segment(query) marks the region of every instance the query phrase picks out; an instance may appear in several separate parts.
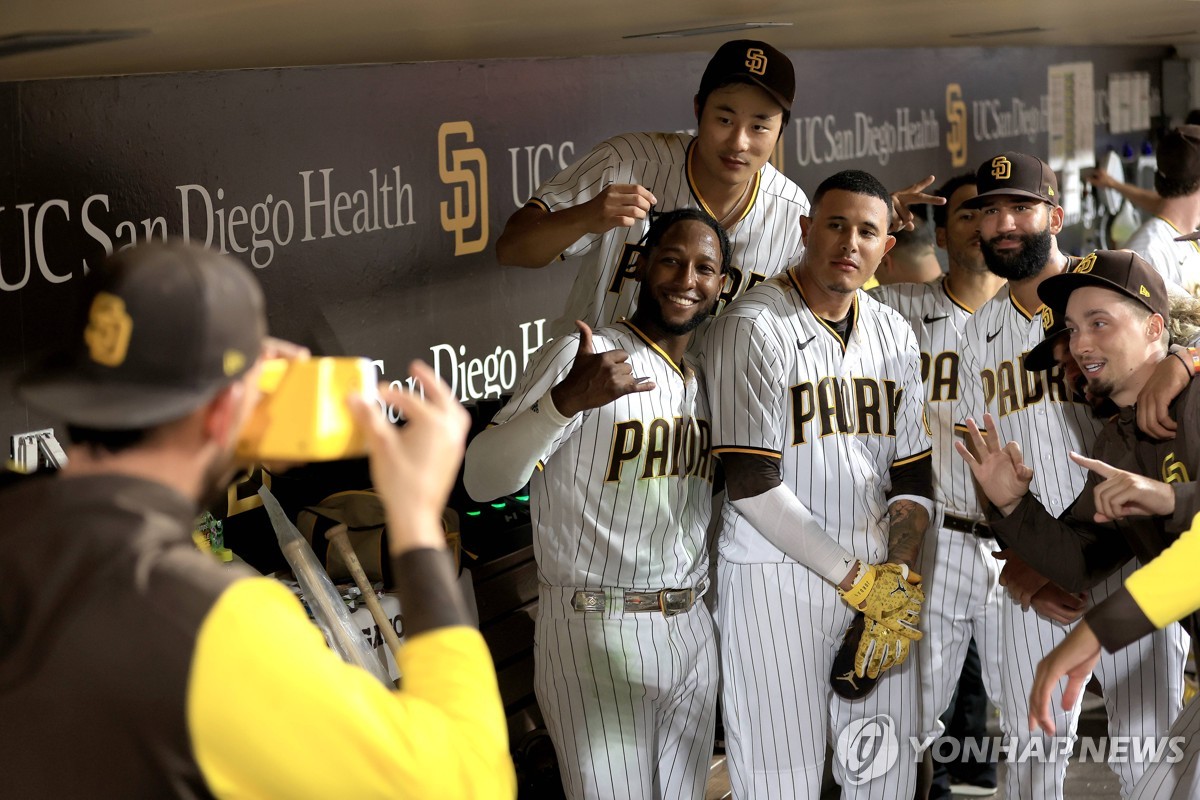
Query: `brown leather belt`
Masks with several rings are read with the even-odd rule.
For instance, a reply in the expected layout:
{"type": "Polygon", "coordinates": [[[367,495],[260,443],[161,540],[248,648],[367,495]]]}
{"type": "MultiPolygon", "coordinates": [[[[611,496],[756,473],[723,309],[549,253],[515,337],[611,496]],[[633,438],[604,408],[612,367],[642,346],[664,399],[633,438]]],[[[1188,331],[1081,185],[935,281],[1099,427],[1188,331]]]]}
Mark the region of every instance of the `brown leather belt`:
{"type": "Polygon", "coordinates": [[[995,538],[988,523],[961,517],[949,514],[945,514],[942,523],[942,527],[954,531],[972,534],[984,538],[995,538]]]}
{"type": "MultiPolygon", "coordinates": [[[[698,593],[693,587],[683,589],[666,589],[654,592],[641,592],[625,590],[621,598],[624,613],[653,612],[660,612],[669,617],[688,611],[695,603],[698,593]]],[[[575,592],[572,599],[572,606],[576,612],[605,612],[608,595],[607,591],[582,589],[575,592]]]]}

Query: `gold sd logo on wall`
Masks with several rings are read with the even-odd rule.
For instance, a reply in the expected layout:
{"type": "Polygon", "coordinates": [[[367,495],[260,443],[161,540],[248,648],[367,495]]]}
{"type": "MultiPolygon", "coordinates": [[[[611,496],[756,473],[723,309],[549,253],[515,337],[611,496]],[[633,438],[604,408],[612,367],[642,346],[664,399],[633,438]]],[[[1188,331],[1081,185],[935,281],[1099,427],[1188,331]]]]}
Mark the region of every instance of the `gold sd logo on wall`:
{"type": "Polygon", "coordinates": [[[952,166],[958,168],[967,164],[967,148],[968,140],[966,104],[963,99],[961,86],[956,83],[947,84],[946,93],[946,113],[948,124],[948,129],[946,139],[946,145],[951,157],[952,166]]]}
{"type": "Polygon", "coordinates": [[[484,151],[477,147],[452,148],[448,141],[451,136],[462,136],[467,144],[474,141],[473,127],[467,120],[443,123],[439,128],[438,141],[439,174],[443,183],[453,186],[453,204],[445,200],[440,204],[442,229],[455,235],[455,256],[480,252],[486,247],[489,231],[487,163],[484,151]],[[478,224],[479,228],[477,238],[468,238],[468,234],[478,224]]]}

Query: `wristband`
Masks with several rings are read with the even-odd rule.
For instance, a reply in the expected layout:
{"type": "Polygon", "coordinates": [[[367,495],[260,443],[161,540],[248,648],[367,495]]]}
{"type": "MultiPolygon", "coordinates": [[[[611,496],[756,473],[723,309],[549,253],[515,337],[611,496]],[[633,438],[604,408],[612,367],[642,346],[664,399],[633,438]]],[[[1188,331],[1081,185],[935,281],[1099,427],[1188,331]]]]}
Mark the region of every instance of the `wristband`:
{"type": "Polygon", "coordinates": [[[859,564],[859,571],[850,589],[842,593],[842,598],[854,608],[859,608],[869,595],[875,581],[876,571],[873,565],[866,565],[860,559],[859,564]]]}

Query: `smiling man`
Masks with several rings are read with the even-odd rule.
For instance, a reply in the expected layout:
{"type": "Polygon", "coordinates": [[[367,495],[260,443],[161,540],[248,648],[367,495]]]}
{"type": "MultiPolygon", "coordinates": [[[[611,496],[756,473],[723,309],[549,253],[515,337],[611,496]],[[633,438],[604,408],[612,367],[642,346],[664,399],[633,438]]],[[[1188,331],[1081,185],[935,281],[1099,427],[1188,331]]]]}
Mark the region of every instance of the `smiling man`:
{"type": "MultiPolygon", "coordinates": [[[[804,192],[769,162],[790,116],[795,93],[795,70],[787,56],[764,41],[737,40],[724,43],[708,62],[693,102],[697,133],[627,133],[610,138],[539,187],[526,204],[511,216],[495,245],[499,264],[540,269],[560,258],[579,267],[564,313],[548,331],[554,337],[573,331],[576,319],[598,327],[630,316],[637,296],[634,260],[648,224],[648,210],[667,211],[688,206],[706,211],[727,231],[733,248],[727,276],[715,311],[753,285],[797,263],[803,250],[800,220],[810,205],[804,192]]],[[[921,192],[933,177],[901,190],[892,199],[905,225],[912,218],[906,204],[943,201],[921,192]]]]}
{"type": "Polygon", "coordinates": [[[557,753],[567,795],[572,798],[702,798],[714,740],[717,667],[712,617],[701,599],[708,582],[706,532],[710,516],[713,472],[708,404],[699,377],[683,357],[694,329],[712,313],[731,250],[722,229],[701,210],[682,209],[654,218],[636,271],[641,286],[633,319],[594,331],[580,320],[577,333],[555,339],[536,354],[510,401],[469,447],[464,482],[471,496],[482,501],[514,492],[529,481],[540,589],[536,630],[535,689],[557,753]]]}
{"type": "MultiPolygon", "coordinates": [[[[1018,454],[1005,449],[1003,440],[975,441],[979,459],[967,456],[973,472],[999,514],[992,529],[1033,566],[1069,591],[1086,591],[1135,557],[1146,563],[1158,556],[1191,526],[1200,504],[1193,477],[1200,473],[1200,387],[1191,382],[1172,409],[1179,431],[1174,440],[1153,440],[1137,431],[1134,401],[1167,352],[1168,294],[1161,275],[1148,263],[1131,251],[1096,251],[1067,273],[1045,280],[1037,292],[1052,314],[1064,316],[1071,354],[1078,363],[1092,395],[1112,401],[1120,412],[1108,421],[1090,450],[1095,461],[1070,454],[1075,464],[1091,470],[1081,493],[1060,517],[1053,516],[1028,489],[1033,473],[1018,454]]],[[[1089,673],[1099,659],[1101,640],[1110,657],[1155,628],[1123,589],[1089,611],[1069,638],[1071,642],[1091,641],[1091,659],[1072,674],[1072,685],[1059,704],[1072,708],[1089,673]]],[[[1195,770],[1185,764],[1150,768],[1156,775],[1143,774],[1134,796],[1195,797],[1200,786],[1195,770]]],[[[1040,677],[1029,717],[1052,734],[1058,725],[1049,711],[1051,683],[1040,677]]],[[[1165,735],[1167,727],[1143,731],[1144,736],[1165,735]]]]}
{"type": "Polygon", "coordinates": [[[693,102],[698,128],[694,137],[685,133],[627,133],[609,139],[541,186],[527,204],[510,218],[496,244],[497,260],[503,265],[542,267],[559,258],[578,263],[579,270],[563,316],[552,324],[550,334],[556,336],[572,330],[576,319],[598,327],[631,314],[637,293],[633,262],[652,206],[661,211],[690,206],[706,211],[728,231],[733,249],[730,273],[720,301],[728,301],[749,286],[796,263],[802,250],[799,218],[809,210],[806,193],[768,162],[789,117],[795,92],[794,67],[786,55],[763,41],[737,40],[723,44],[708,63],[693,102]]]}
{"type": "MultiPolygon", "coordinates": [[[[880,714],[890,717],[900,742],[917,733],[916,665],[905,661],[922,597],[915,568],[932,503],[930,444],[924,420],[918,349],[911,329],[901,316],[860,291],[894,240],[888,235],[890,204],[886,189],[868,173],[847,170],[824,181],[815,193],[812,217],[803,218],[805,253],[800,265],[751,289],[712,323],[700,349],[713,405],[713,452],[721,457],[728,484],[719,549],[718,601],[727,755],[734,797],[815,799],[819,794],[828,730],[837,735],[880,714]],[[884,669],[871,695],[853,701],[831,691],[834,657],[856,611],[870,609],[879,594],[903,598],[906,624],[887,627],[869,613],[866,625],[884,669]]],[[[903,758],[881,775],[848,771],[845,759],[834,759],[844,798],[912,797],[915,775],[912,758],[903,758]]]]}
{"type": "MultiPolygon", "coordinates": [[[[1007,151],[984,161],[977,170],[978,196],[965,205],[981,209],[980,236],[986,267],[1010,283],[968,320],[962,340],[963,394],[960,423],[990,414],[1000,440],[1017,442],[1034,469],[1031,491],[1052,516],[1061,516],[1085,487],[1086,470],[1066,460],[1067,451],[1088,452],[1104,422],[1093,415],[1092,405],[1070,385],[1059,366],[1037,369],[1023,357],[1043,341],[1043,333],[1055,326],[1053,313],[1043,309],[1038,287],[1081,263],[1058,250],[1057,237],[1064,223],[1056,175],[1040,158],[1007,151]]],[[[1086,597],[1066,591],[1009,550],[1000,580],[1012,597],[1001,603],[1002,680],[1001,727],[1006,735],[1017,738],[1020,749],[1033,746],[1067,751],[1078,719],[1078,706],[1058,713],[1059,740],[1034,742],[1027,728],[1028,696],[1036,664],[1065,637],[1089,603],[1097,603],[1121,588],[1122,575],[1115,574],[1089,590],[1086,597]]],[[[1142,736],[1165,730],[1178,712],[1182,689],[1183,642],[1177,632],[1159,632],[1131,647],[1120,659],[1110,656],[1100,660],[1095,674],[1105,693],[1111,736],[1142,736]]],[[[1062,798],[1067,758],[1014,761],[1007,771],[1006,797],[1039,799],[1062,798]]],[[[1127,797],[1145,766],[1129,758],[1111,763],[1127,797]]]]}

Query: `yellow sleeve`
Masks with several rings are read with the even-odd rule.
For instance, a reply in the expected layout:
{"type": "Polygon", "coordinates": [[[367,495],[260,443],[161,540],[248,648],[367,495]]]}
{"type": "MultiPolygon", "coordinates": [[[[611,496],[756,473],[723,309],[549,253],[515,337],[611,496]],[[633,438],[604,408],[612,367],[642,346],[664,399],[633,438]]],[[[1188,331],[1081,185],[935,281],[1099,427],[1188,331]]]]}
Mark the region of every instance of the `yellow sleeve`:
{"type": "Polygon", "coordinates": [[[1200,582],[1196,581],[1195,568],[1200,562],[1200,513],[1193,519],[1191,528],[1181,534],[1173,544],[1129,577],[1125,585],[1131,596],[1148,619],[1159,629],[1200,609],[1200,582]]]}
{"type": "Polygon", "coordinates": [[[211,790],[220,798],[512,798],[516,795],[515,775],[508,749],[506,720],[490,655],[479,631],[463,626],[437,628],[407,640],[400,654],[403,689],[391,691],[370,675],[341,661],[329,648],[292,593],[273,580],[253,578],[235,582],[218,599],[199,630],[188,687],[187,712],[194,753],[211,790]]]}

